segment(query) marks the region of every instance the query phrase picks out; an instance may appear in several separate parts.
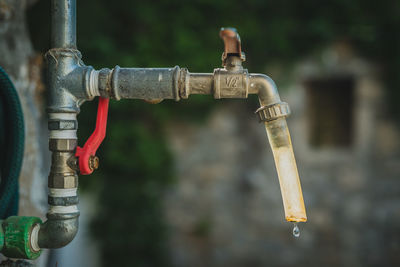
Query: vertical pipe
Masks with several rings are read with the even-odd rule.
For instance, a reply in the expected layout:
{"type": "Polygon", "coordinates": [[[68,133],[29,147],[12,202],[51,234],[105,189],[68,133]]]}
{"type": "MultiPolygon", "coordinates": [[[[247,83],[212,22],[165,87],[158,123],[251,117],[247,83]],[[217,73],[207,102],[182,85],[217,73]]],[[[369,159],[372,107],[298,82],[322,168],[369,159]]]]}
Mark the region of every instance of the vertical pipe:
{"type": "Polygon", "coordinates": [[[51,0],[51,46],[53,48],[69,48],[76,49],[76,0],[51,0]]]}

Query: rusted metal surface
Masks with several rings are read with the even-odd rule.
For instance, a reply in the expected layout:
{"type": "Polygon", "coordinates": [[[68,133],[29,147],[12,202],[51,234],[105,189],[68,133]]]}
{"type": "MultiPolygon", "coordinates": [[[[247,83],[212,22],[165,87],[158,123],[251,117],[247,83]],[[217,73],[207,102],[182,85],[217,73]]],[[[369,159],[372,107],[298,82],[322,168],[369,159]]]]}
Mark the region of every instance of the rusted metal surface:
{"type": "Polygon", "coordinates": [[[244,62],[245,58],[244,54],[241,49],[241,42],[240,37],[235,28],[221,28],[219,35],[223,39],[224,43],[224,51],[222,55],[222,65],[226,67],[226,62],[229,57],[234,56],[241,58],[244,62]]]}

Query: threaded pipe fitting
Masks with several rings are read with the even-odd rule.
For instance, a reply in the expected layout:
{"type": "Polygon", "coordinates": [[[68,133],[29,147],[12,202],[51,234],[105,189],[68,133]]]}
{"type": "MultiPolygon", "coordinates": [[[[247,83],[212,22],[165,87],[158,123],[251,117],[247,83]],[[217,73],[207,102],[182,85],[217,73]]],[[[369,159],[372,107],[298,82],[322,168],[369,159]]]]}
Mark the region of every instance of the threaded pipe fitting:
{"type": "Polygon", "coordinates": [[[281,117],[286,117],[290,115],[290,109],[288,104],[284,102],[279,102],[281,103],[276,103],[271,105],[259,107],[261,108],[257,109],[255,113],[257,113],[259,117],[259,121],[261,122],[270,121],[277,119],[281,117]]]}

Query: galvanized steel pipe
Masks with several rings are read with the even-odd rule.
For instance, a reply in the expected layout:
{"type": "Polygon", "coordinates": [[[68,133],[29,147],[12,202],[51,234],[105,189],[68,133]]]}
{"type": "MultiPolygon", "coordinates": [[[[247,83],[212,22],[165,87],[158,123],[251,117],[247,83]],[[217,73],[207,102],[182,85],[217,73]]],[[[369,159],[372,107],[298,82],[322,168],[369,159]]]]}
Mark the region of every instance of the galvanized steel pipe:
{"type": "Polygon", "coordinates": [[[78,179],[74,154],[77,144],[76,132],[78,127],[76,116],[79,111],[79,106],[90,97],[84,89],[83,84],[87,72],[93,68],[81,65],[81,54],[76,48],[76,0],[53,0],[51,7],[51,44],[52,48],[46,55],[48,63],[48,83],[50,91],[49,102],[47,110],[49,114],[48,126],[49,130],[49,148],[52,153],[51,169],[48,179],[49,194],[48,198],[49,208],[47,215],[47,220],[40,227],[33,237],[39,248],[60,248],[71,242],[78,231],[78,225],[79,211],[77,207],[78,201],[77,191],[78,179]]]}
{"type": "Polygon", "coordinates": [[[52,0],[51,3],[51,47],[56,48],[67,48],[76,49],[76,0],[52,0]]]}

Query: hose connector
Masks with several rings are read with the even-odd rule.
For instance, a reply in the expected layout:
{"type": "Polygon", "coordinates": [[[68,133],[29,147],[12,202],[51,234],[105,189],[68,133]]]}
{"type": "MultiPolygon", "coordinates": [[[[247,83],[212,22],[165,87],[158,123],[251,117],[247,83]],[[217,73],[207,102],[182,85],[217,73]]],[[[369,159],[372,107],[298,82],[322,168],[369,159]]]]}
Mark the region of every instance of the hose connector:
{"type": "Polygon", "coordinates": [[[271,105],[265,106],[263,106],[257,109],[255,113],[257,113],[259,117],[259,121],[262,122],[266,122],[271,121],[277,119],[281,117],[285,117],[289,116],[291,112],[290,111],[289,105],[285,102],[279,102],[281,103],[276,103],[271,105]]]}
{"type": "Polygon", "coordinates": [[[14,258],[35,259],[40,256],[41,250],[38,244],[38,233],[42,222],[40,218],[34,217],[16,216],[12,216],[4,220],[1,225],[4,241],[1,251],[2,254],[8,257],[14,258]]]}

